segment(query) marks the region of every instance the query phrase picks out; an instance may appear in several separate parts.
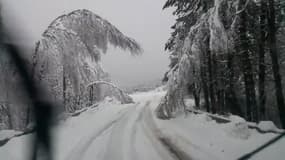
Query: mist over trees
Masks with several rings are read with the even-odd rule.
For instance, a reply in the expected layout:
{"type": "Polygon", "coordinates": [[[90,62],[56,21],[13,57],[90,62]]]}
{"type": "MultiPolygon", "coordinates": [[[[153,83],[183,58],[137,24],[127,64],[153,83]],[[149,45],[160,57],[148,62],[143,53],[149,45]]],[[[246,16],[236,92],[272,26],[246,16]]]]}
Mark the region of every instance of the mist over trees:
{"type": "Polygon", "coordinates": [[[165,75],[164,80],[167,81],[168,91],[166,95],[157,109],[157,113],[158,117],[165,119],[173,117],[175,112],[184,109],[185,111],[184,97],[191,94],[195,100],[196,108],[203,109],[212,113],[224,114],[226,115],[230,113],[242,116],[249,121],[257,122],[261,120],[272,120],[284,128],[285,126],[284,84],[285,74],[285,58],[284,51],[285,39],[284,34],[285,28],[284,24],[285,8],[285,2],[278,0],[262,0],[260,1],[248,0],[167,0],[162,9],[174,8],[173,16],[177,17],[176,23],[172,27],[173,31],[170,38],[164,48],[170,52],[170,69],[165,75]]]}

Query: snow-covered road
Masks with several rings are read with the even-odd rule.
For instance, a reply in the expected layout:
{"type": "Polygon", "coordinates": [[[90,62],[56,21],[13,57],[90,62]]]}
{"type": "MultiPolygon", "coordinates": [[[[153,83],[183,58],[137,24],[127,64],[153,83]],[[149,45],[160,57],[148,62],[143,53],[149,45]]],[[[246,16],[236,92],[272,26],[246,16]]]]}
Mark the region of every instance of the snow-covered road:
{"type": "MultiPolygon", "coordinates": [[[[176,149],[171,148],[167,143],[163,143],[155,123],[152,110],[153,110],[154,103],[158,103],[161,97],[165,93],[161,92],[154,92],[154,94],[144,94],[144,93],[133,95],[133,97],[136,102],[133,104],[123,105],[118,102],[107,100],[103,102],[96,108],[91,108],[79,115],[81,116],[69,118],[61,123],[53,129],[54,149],[54,158],[57,160],[119,160],[174,160],[181,159],[177,156],[176,149]]],[[[5,145],[4,147],[0,148],[0,157],[8,160],[18,160],[29,157],[29,150],[26,146],[33,135],[29,135],[18,138],[14,138],[5,145]]]]}
{"type": "Polygon", "coordinates": [[[152,119],[151,115],[146,113],[150,109],[149,106],[150,102],[149,101],[143,102],[132,105],[121,111],[120,115],[116,119],[109,122],[100,130],[98,130],[90,135],[85,135],[89,138],[84,139],[71,150],[70,154],[67,154],[66,160],[90,160],[96,158],[96,160],[113,160],[117,159],[124,160],[142,160],[146,159],[151,160],[173,160],[174,158],[171,153],[168,152],[167,148],[160,143],[158,137],[155,136],[154,131],[150,126],[154,126],[154,124],[149,124],[151,118],[152,119]]]}
{"type": "MultiPolygon", "coordinates": [[[[265,134],[261,134],[247,128],[240,128],[235,122],[224,124],[217,123],[205,114],[198,115],[190,114],[186,116],[182,113],[172,120],[159,120],[154,115],[154,110],[165,93],[163,90],[155,90],[149,92],[132,94],[135,104],[122,105],[121,103],[111,99],[107,99],[94,108],[90,108],[76,117],[70,117],[63,121],[53,129],[53,154],[55,160],[154,160],[234,160],[257,147],[276,136],[276,134],[271,133],[265,134]]],[[[0,148],[0,160],[28,160],[30,151],[29,145],[33,136],[31,133],[30,135],[18,137],[12,139],[6,144],[0,148]]],[[[253,158],[257,160],[269,159],[273,157],[281,160],[283,157],[283,151],[285,144],[285,137],[282,140],[253,158]]]]}

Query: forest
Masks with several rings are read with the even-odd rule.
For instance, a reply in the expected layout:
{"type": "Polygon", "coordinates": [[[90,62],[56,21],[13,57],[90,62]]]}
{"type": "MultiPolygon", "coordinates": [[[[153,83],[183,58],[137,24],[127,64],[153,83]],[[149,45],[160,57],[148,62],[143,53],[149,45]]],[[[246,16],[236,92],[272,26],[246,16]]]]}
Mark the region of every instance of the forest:
{"type": "Polygon", "coordinates": [[[271,120],[285,127],[284,83],[285,73],[285,54],[284,56],[285,32],[284,24],[285,5],[284,1],[264,0],[259,1],[247,0],[209,0],[168,0],[165,4],[163,8],[176,8],[172,15],[177,17],[176,23],[172,26],[173,31],[168,41],[165,46],[166,50],[170,51],[170,61],[169,70],[165,75],[164,79],[169,85],[169,89],[167,94],[157,111],[157,115],[162,118],[170,118],[175,111],[185,107],[183,101],[183,97],[188,94],[192,95],[195,100],[195,104],[198,109],[202,108],[208,112],[227,115],[229,113],[242,116],[248,121],[257,122],[264,120],[271,120]]]}

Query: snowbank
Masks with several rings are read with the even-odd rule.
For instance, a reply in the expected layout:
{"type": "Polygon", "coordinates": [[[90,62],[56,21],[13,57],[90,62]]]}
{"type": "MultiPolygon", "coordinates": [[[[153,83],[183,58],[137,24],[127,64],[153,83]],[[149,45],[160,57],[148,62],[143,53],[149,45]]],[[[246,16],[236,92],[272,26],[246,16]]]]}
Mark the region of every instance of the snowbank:
{"type": "Polygon", "coordinates": [[[276,131],[276,132],[280,131],[275,125],[272,121],[262,121],[260,122],[259,122],[257,126],[260,130],[265,132],[272,131],[276,131]]]}
{"type": "MultiPolygon", "coordinates": [[[[106,98],[103,102],[98,105],[98,107],[93,108],[89,108],[78,116],[72,117],[68,117],[65,121],[61,121],[58,126],[55,126],[52,131],[53,133],[54,151],[55,159],[68,159],[68,155],[75,151],[74,149],[86,146],[88,146],[88,142],[90,142],[91,137],[101,132],[108,126],[125,113],[125,109],[132,105],[128,104],[123,105],[116,100],[108,98],[106,98]]],[[[27,135],[13,138],[9,141],[4,146],[0,147],[0,159],[7,160],[22,160],[29,159],[30,150],[31,148],[26,146],[30,146],[31,141],[34,136],[32,133],[27,135]]],[[[11,137],[19,132],[13,131],[0,131],[0,137],[11,137]]]]}
{"type": "MultiPolygon", "coordinates": [[[[194,159],[213,160],[232,160],[237,159],[245,154],[250,152],[267,142],[279,134],[269,133],[263,134],[254,129],[249,129],[249,123],[242,118],[237,116],[229,116],[230,123],[218,123],[207,114],[195,114],[189,113],[188,116],[182,115],[174,119],[166,120],[154,119],[163,136],[170,138],[176,146],[185,147],[188,145],[188,151],[191,155],[195,155],[194,159]]],[[[258,160],[265,160],[270,159],[283,160],[284,156],[279,155],[284,155],[285,141],[284,137],[283,140],[262,151],[252,158],[258,160]]],[[[263,130],[275,130],[276,128],[269,122],[263,122],[257,126],[263,130]]]]}
{"type": "Polygon", "coordinates": [[[1,130],[0,133],[0,142],[2,140],[9,139],[17,135],[23,133],[21,131],[9,130],[1,130]]]}

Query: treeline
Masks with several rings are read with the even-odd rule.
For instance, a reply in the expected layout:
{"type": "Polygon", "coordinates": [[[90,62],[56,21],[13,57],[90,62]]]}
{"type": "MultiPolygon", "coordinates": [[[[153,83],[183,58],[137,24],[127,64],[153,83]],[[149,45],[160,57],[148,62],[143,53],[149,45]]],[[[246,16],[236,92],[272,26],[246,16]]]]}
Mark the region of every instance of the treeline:
{"type": "MultiPolygon", "coordinates": [[[[285,3],[280,0],[262,0],[258,1],[250,0],[167,0],[163,8],[175,8],[173,15],[177,17],[176,23],[172,26],[173,31],[169,40],[166,44],[165,49],[170,51],[170,70],[163,79],[168,82],[170,88],[164,101],[161,103],[160,108],[173,108],[171,101],[177,101],[169,96],[183,87],[187,89],[194,96],[196,107],[202,107],[209,112],[223,114],[233,113],[241,116],[250,121],[256,122],[269,119],[281,124],[284,129],[285,127],[284,80],[285,60],[284,48],[285,40],[285,28],[284,24],[285,8],[285,3]],[[181,69],[188,73],[182,73],[181,69]],[[279,119],[275,118],[279,113],[279,119]]],[[[179,99],[179,93],[174,98],[179,99]]]]}

